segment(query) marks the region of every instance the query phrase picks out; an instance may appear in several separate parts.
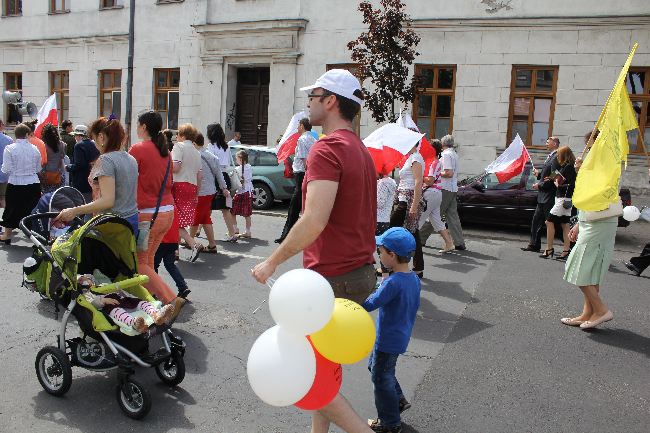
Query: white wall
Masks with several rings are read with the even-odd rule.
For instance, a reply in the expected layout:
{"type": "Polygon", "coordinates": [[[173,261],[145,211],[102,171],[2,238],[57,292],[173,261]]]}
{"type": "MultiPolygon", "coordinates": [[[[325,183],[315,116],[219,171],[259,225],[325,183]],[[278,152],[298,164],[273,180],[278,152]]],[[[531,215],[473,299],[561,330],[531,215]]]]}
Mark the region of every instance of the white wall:
{"type": "MultiPolygon", "coordinates": [[[[650,7],[647,0],[605,1],[567,0],[481,2],[477,0],[407,0],[407,8],[422,39],[416,64],[457,64],[454,127],[465,175],[479,171],[506,145],[512,64],[559,65],[553,133],[578,152],[582,146],[582,134],[591,129],[633,42],[640,43],[633,65],[650,66],[650,7]],[[487,11],[496,2],[510,6],[492,13],[487,11]]],[[[271,145],[286,126],[291,113],[305,109],[307,97],[296,89],[312,82],[325,71],[327,64],[351,63],[347,44],[364,30],[357,0],[188,0],[175,4],[156,4],[155,0],[137,0],[133,114],[152,106],[153,68],[181,67],[179,123],[194,122],[202,131],[211,120],[224,124],[234,98],[237,65],[271,65],[268,141],[271,145]],[[249,39],[243,43],[253,47],[274,30],[245,32],[251,23],[304,18],[307,27],[297,32],[297,61],[275,59],[272,51],[205,56],[204,38],[196,31],[204,24],[241,23],[242,30],[234,36],[249,39]]],[[[98,70],[122,68],[122,104],[126,102],[128,7],[99,12],[96,0],[71,0],[71,13],[48,15],[46,2],[24,1],[24,16],[0,18],[0,72],[22,72],[24,97],[39,104],[49,95],[48,70],[70,70],[70,117],[74,123],[88,122],[97,115],[98,70]]],[[[642,158],[633,156],[623,181],[647,187],[642,158]]],[[[366,136],[377,126],[365,110],[361,118],[361,134],[366,136]]],[[[4,75],[0,74],[0,87],[4,87],[4,75]]],[[[0,116],[4,116],[4,105],[0,103],[0,116]]]]}

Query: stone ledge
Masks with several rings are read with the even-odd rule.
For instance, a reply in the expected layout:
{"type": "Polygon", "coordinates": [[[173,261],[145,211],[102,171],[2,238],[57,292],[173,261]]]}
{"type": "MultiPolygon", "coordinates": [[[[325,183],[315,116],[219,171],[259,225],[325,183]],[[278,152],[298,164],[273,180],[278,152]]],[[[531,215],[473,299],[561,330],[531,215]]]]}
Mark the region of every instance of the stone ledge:
{"type": "Polygon", "coordinates": [[[62,46],[93,44],[120,42],[128,43],[128,33],[121,33],[123,34],[103,35],[99,36],[81,37],[48,39],[20,40],[0,40],[0,48],[30,48],[39,47],[62,46]]]}
{"type": "Polygon", "coordinates": [[[464,28],[461,30],[466,30],[466,28],[485,29],[496,28],[522,28],[526,29],[537,28],[565,28],[577,31],[576,27],[592,27],[596,28],[605,26],[612,27],[620,27],[621,25],[632,26],[645,26],[650,24],[650,14],[644,14],[642,15],[601,16],[589,17],[527,17],[468,19],[458,18],[432,19],[414,19],[412,27],[415,29],[434,29],[439,28],[443,29],[464,28]]]}
{"type": "Polygon", "coordinates": [[[240,33],[256,32],[269,30],[274,31],[285,31],[289,30],[298,31],[306,28],[308,20],[300,18],[295,18],[291,19],[282,19],[268,20],[250,21],[204,24],[191,26],[200,34],[215,34],[226,33],[230,35],[240,33]]]}

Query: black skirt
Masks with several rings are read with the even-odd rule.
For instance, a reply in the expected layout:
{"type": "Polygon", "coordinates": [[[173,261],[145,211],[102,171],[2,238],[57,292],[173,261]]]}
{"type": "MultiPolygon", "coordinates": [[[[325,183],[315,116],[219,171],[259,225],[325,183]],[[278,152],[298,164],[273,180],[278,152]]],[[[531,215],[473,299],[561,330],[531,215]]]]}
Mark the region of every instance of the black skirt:
{"type": "MultiPolygon", "coordinates": [[[[229,209],[232,207],[227,206],[226,202],[226,198],[223,193],[218,183],[215,178],[215,183],[217,191],[212,201],[211,210],[218,210],[229,209]]],[[[230,178],[226,172],[223,172],[223,176],[226,184],[227,189],[230,190],[231,188],[231,183],[230,178]]]]}
{"type": "Polygon", "coordinates": [[[40,183],[25,185],[18,185],[8,184],[6,194],[6,205],[0,225],[6,228],[13,229],[17,228],[21,219],[31,214],[32,210],[36,207],[41,196],[41,187],[40,183]]]}

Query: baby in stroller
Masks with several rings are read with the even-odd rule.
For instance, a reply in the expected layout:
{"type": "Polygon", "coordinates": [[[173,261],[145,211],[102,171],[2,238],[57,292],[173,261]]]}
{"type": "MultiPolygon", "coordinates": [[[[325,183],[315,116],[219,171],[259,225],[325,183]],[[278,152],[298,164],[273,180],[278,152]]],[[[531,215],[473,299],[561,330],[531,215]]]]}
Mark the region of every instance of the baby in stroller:
{"type": "Polygon", "coordinates": [[[99,278],[89,274],[79,275],[77,281],[86,300],[98,309],[107,314],[120,329],[124,333],[128,335],[134,335],[144,333],[154,324],[160,326],[168,322],[172,316],[174,311],[174,307],[171,303],[160,308],[153,303],[136,298],[129,295],[122,291],[104,295],[93,293],[92,289],[97,286],[97,279],[101,279],[102,275],[98,275],[99,278]]]}

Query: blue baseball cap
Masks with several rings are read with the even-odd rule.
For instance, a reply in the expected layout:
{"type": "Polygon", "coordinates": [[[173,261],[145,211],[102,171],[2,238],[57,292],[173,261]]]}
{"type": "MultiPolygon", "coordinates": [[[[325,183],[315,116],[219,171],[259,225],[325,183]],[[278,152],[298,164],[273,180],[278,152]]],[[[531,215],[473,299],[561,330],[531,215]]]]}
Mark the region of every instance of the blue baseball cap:
{"type": "Polygon", "coordinates": [[[390,228],[381,235],[376,237],[376,246],[382,246],[388,250],[393,252],[399,256],[411,258],[416,250],[416,242],[413,235],[403,227],[395,227],[390,228]]]}

